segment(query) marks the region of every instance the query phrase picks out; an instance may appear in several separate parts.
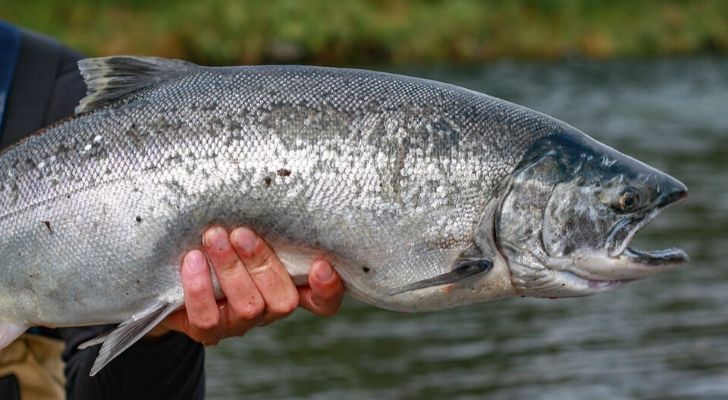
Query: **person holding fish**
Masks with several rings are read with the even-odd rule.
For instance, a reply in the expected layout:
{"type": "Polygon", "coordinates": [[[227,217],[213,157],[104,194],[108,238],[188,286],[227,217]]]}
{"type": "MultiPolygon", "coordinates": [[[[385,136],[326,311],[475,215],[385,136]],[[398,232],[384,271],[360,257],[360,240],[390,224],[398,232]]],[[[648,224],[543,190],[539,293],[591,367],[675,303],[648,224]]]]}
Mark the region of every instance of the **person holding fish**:
{"type": "MultiPolygon", "coordinates": [[[[169,330],[179,329],[210,345],[228,333],[239,334],[288,314],[297,303],[327,315],[306,292],[294,289],[294,284],[314,283],[324,255],[332,264],[352,297],[379,308],[409,312],[432,311],[517,296],[547,298],[583,296],[612,291],[688,262],[687,253],[679,248],[640,250],[631,244],[636,233],[669,206],[687,198],[687,187],[675,178],[608,147],[558,119],[473,90],[421,78],[357,69],[283,65],[207,67],[180,60],[134,56],[116,56],[79,60],[78,66],[88,89],[72,118],[55,124],[0,154],[0,301],[0,349],[33,325],[63,326],[120,323],[113,331],[85,337],[68,348],[84,354],[103,342],[89,374],[114,378],[117,367],[148,352],[134,353],[135,342],[169,338],[169,330]],[[248,226],[261,234],[265,242],[246,228],[208,230],[212,221],[228,226],[248,226]],[[158,324],[185,305],[187,314],[158,324]],[[215,274],[208,274],[204,259],[210,260],[215,274]]],[[[173,345],[167,354],[183,354],[173,345]]],[[[88,362],[75,367],[87,372],[88,362]]]]}

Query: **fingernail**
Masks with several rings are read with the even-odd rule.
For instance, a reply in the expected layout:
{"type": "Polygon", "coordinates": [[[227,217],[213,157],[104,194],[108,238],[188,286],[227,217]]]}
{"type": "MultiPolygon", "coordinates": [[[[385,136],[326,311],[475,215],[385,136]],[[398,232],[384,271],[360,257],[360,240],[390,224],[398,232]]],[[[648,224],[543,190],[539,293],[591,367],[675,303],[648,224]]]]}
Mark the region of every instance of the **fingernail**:
{"type": "Polygon", "coordinates": [[[193,250],[186,255],[184,263],[183,263],[185,268],[189,273],[193,274],[197,274],[203,271],[205,267],[205,262],[201,252],[197,250],[193,250]]]}
{"type": "Polygon", "coordinates": [[[222,251],[226,250],[228,246],[227,233],[223,228],[219,227],[214,227],[207,230],[203,237],[203,242],[206,247],[211,247],[218,251],[222,251]]]}
{"type": "Polygon", "coordinates": [[[233,239],[239,248],[245,252],[250,253],[254,251],[258,243],[258,239],[254,232],[247,228],[237,228],[233,233],[233,239]]]}
{"type": "Polygon", "coordinates": [[[323,283],[326,283],[330,281],[334,278],[334,271],[327,262],[319,262],[316,269],[315,274],[318,280],[319,280],[323,283]]]}

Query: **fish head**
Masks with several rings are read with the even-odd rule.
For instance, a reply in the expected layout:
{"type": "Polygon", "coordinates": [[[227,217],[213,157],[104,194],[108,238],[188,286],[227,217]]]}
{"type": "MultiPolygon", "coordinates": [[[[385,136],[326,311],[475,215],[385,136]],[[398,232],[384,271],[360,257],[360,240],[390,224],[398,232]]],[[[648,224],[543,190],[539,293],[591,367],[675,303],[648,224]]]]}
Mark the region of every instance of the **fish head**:
{"type": "Polygon", "coordinates": [[[509,181],[507,193],[502,199],[494,228],[497,246],[509,266],[515,291],[520,295],[534,297],[565,297],[589,295],[616,289],[632,281],[643,279],[675,267],[689,259],[684,251],[676,248],[651,251],[639,250],[629,246],[636,232],[653,219],[666,207],[687,197],[687,187],[674,178],[621,153],[578,132],[564,132],[541,139],[532,146],[509,181]]]}

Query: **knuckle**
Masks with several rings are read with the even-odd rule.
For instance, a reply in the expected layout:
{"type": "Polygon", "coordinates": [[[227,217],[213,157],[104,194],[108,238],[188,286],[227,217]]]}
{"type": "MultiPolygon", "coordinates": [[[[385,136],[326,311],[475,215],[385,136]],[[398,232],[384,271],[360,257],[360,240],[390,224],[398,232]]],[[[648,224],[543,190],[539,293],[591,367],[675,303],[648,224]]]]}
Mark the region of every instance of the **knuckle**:
{"type": "Polygon", "coordinates": [[[218,326],[220,321],[219,316],[209,315],[197,315],[195,318],[190,320],[192,324],[196,329],[202,333],[208,333],[212,332],[216,330],[218,326]]]}
{"type": "Polygon", "coordinates": [[[200,298],[204,298],[206,292],[210,291],[211,287],[211,283],[207,277],[202,274],[190,275],[182,274],[182,283],[184,292],[186,297],[200,298]]]}
{"type": "Polygon", "coordinates": [[[264,250],[256,257],[255,262],[251,263],[248,267],[251,273],[261,273],[269,270],[274,256],[272,252],[266,246],[264,250]]]}
{"type": "Polygon", "coordinates": [[[326,302],[335,300],[343,295],[343,286],[340,281],[336,280],[330,284],[326,285],[318,285],[312,286],[313,294],[319,299],[326,302]]]}
{"type": "Polygon", "coordinates": [[[295,311],[298,306],[298,295],[290,297],[278,307],[278,312],[283,315],[289,315],[295,311]]]}
{"type": "Polygon", "coordinates": [[[295,311],[297,307],[289,305],[286,305],[281,307],[278,311],[278,315],[281,317],[289,316],[291,314],[295,311]]]}
{"type": "Polygon", "coordinates": [[[255,296],[247,302],[240,307],[235,309],[235,314],[239,319],[248,320],[253,320],[257,318],[262,315],[265,309],[265,304],[260,296],[255,296]]]}
{"type": "Polygon", "coordinates": [[[275,256],[272,250],[268,244],[264,240],[259,240],[258,244],[252,252],[253,253],[247,254],[248,255],[243,254],[244,263],[249,269],[253,269],[266,267],[271,264],[275,256]]]}
{"type": "Polygon", "coordinates": [[[273,304],[269,308],[270,314],[271,314],[277,317],[282,317],[287,316],[294,312],[298,306],[299,302],[299,297],[297,291],[294,290],[279,301],[273,304]]]}
{"type": "Polygon", "coordinates": [[[333,316],[337,312],[340,307],[341,303],[341,297],[321,298],[317,296],[313,299],[316,304],[316,314],[320,316],[327,317],[333,316]]]}
{"type": "Polygon", "coordinates": [[[238,268],[242,266],[242,261],[233,253],[228,254],[219,255],[211,260],[212,266],[216,274],[220,277],[224,277],[238,273],[238,268]]]}
{"type": "Polygon", "coordinates": [[[215,266],[215,272],[219,280],[224,280],[235,279],[238,275],[244,268],[241,261],[237,259],[230,262],[215,266]]]}
{"type": "Polygon", "coordinates": [[[323,302],[328,302],[336,299],[339,294],[338,288],[327,287],[323,287],[325,288],[320,288],[316,291],[315,296],[323,302]]]}
{"type": "Polygon", "coordinates": [[[187,296],[194,299],[198,299],[203,298],[206,293],[207,293],[208,289],[205,285],[200,282],[194,282],[187,285],[185,289],[186,295],[187,296]]]}

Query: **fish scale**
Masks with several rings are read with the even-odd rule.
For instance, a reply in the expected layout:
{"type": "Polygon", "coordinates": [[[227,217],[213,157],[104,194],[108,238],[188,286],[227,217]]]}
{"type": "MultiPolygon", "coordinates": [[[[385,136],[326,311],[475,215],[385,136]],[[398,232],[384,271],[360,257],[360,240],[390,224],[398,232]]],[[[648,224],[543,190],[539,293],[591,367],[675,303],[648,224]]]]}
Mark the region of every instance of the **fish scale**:
{"type": "Polygon", "coordinates": [[[201,233],[212,224],[250,226],[271,244],[296,282],[303,282],[314,257],[328,257],[353,296],[378,307],[406,311],[432,310],[514,295],[508,268],[489,235],[493,228],[495,207],[505,193],[508,181],[534,143],[555,133],[576,131],[560,121],[506,101],[444,83],[372,71],[300,66],[202,67],[181,61],[138,57],[115,57],[80,61],[90,93],[77,108],[77,116],[45,129],[0,155],[0,267],[0,318],[10,326],[68,326],[124,322],[112,335],[91,343],[105,342],[93,373],[183,303],[178,266],[185,251],[198,247],[201,233]]]}
{"type": "MultiPolygon", "coordinates": [[[[422,219],[423,210],[449,209],[457,214],[443,216],[459,235],[468,236],[491,189],[519,160],[516,147],[508,160],[498,160],[499,172],[482,168],[478,154],[488,152],[487,144],[476,138],[488,137],[477,112],[460,116],[460,104],[474,100],[482,113],[500,101],[444,84],[371,72],[304,67],[244,67],[240,68],[200,68],[129,96],[115,104],[57,125],[9,150],[0,161],[2,171],[17,163],[24,165],[12,179],[3,173],[5,186],[17,185],[17,202],[2,198],[0,219],[6,237],[25,241],[32,248],[49,237],[39,220],[50,220],[55,227],[55,237],[78,243],[104,232],[104,241],[117,242],[123,238],[114,235],[140,235],[146,240],[159,241],[159,229],[140,230],[134,218],[140,213],[148,223],[165,217],[164,238],[168,241],[179,223],[196,234],[213,222],[251,225],[267,237],[281,236],[287,240],[303,241],[313,229],[321,236],[311,238],[334,250],[342,240],[349,248],[361,239],[343,233],[340,224],[367,223],[368,238],[391,237],[392,222],[407,218],[422,219]],[[97,210],[85,197],[98,190],[128,199],[124,202],[111,202],[115,216],[100,219],[102,232],[88,232],[84,227],[55,221],[87,207],[97,210]],[[461,170],[461,176],[451,176],[431,154],[443,145],[428,149],[430,139],[446,142],[454,136],[460,138],[460,154],[442,154],[461,170]],[[273,201],[290,210],[306,210],[289,220],[272,216],[270,210],[252,206],[247,198],[259,203],[273,201]],[[181,223],[177,213],[190,214],[188,199],[192,204],[205,205],[208,212],[198,212],[198,221],[181,223]],[[225,189],[236,196],[227,203],[204,197],[212,191],[216,195],[225,189]],[[36,224],[24,213],[25,224],[8,217],[19,209],[34,211],[36,224]],[[334,222],[313,221],[308,211],[334,213],[334,222]],[[220,209],[248,208],[249,217],[229,215],[220,209]],[[410,109],[441,110],[439,114],[408,113],[410,109]],[[288,166],[292,176],[279,177],[277,169],[288,166]],[[70,194],[74,208],[56,201],[70,194]],[[348,161],[337,158],[345,151],[357,157],[348,161]],[[447,188],[447,194],[438,194],[431,186],[447,188]],[[419,204],[419,209],[409,210],[404,202],[419,204]],[[138,200],[124,192],[144,194],[138,200]],[[378,214],[388,220],[379,225],[378,214]],[[51,183],[50,176],[63,185],[51,183]],[[125,228],[111,229],[116,223],[125,228]],[[46,208],[37,204],[51,202],[46,208]]],[[[135,247],[123,246],[116,260],[98,259],[93,248],[77,249],[82,256],[75,256],[60,246],[47,259],[19,260],[3,255],[8,265],[20,268],[25,264],[73,257],[75,262],[85,258],[85,265],[100,277],[112,270],[125,269],[126,253],[138,253],[135,247]],[[96,262],[108,266],[105,271],[89,264],[96,262]]],[[[181,250],[199,237],[188,233],[171,241],[175,246],[143,264],[142,269],[166,269],[176,277],[181,250]]],[[[346,257],[362,264],[375,265],[376,261],[360,255],[377,249],[380,239],[346,257]]],[[[420,265],[406,272],[429,275],[446,266],[432,265],[423,272],[420,265]]],[[[524,108],[511,106],[526,120],[536,114],[524,108]]],[[[557,125],[547,119],[542,134],[557,125]]],[[[536,136],[525,126],[522,135],[536,136]]],[[[398,264],[411,263],[406,255],[398,264]]],[[[13,246],[0,245],[4,252],[13,246]]]]}

